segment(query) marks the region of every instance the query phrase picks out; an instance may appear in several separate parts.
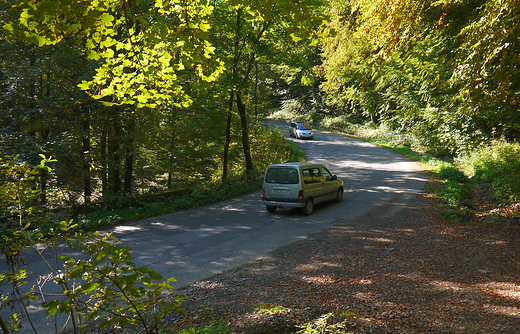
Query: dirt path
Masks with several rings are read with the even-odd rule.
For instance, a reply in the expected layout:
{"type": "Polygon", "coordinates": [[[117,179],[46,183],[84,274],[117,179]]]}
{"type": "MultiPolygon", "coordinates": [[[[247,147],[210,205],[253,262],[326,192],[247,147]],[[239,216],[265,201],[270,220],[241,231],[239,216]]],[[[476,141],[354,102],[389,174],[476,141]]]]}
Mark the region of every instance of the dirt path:
{"type": "MultiPolygon", "coordinates": [[[[347,321],[346,332],[359,333],[518,333],[520,329],[520,227],[479,226],[450,223],[438,218],[431,202],[423,193],[407,208],[396,212],[395,203],[389,203],[359,218],[341,222],[330,229],[311,236],[307,239],[279,249],[268,258],[241,266],[190,286],[177,292],[186,295],[187,301],[184,305],[187,316],[199,315],[204,306],[214,318],[221,316],[232,325],[232,333],[293,333],[298,329],[293,326],[314,319],[325,313],[338,312],[352,315],[347,321]],[[284,307],[277,312],[265,313],[254,312],[260,303],[284,307]]],[[[172,319],[172,327],[184,323],[178,319],[172,319]]]]}

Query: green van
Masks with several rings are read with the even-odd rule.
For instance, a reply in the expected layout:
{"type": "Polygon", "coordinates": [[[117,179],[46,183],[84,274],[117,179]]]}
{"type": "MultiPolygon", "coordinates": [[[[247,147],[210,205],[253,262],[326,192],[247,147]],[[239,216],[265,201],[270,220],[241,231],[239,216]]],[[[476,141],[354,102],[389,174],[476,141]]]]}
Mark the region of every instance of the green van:
{"type": "Polygon", "coordinates": [[[341,202],[343,198],[343,181],[329,171],[324,165],[315,163],[303,163],[297,162],[293,163],[275,164],[268,166],[264,177],[263,186],[263,193],[262,200],[268,211],[272,213],[276,212],[277,208],[302,208],[305,215],[310,215],[313,211],[314,205],[328,201],[332,201],[341,202]]]}

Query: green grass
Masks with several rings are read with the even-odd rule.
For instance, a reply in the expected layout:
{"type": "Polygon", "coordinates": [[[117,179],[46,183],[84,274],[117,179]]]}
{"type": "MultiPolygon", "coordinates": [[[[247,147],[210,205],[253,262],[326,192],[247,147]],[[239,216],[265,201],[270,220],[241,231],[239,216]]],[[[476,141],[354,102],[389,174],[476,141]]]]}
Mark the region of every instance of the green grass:
{"type": "Polygon", "coordinates": [[[269,304],[261,303],[257,305],[257,307],[256,312],[262,314],[277,314],[286,313],[290,310],[286,308],[281,306],[274,306],[269,304]]]}

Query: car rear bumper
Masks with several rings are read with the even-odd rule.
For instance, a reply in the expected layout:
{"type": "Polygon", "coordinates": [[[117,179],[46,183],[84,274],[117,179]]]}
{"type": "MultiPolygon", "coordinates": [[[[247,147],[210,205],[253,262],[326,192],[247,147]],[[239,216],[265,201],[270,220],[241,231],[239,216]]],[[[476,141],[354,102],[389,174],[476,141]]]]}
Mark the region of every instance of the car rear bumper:
{"type": "Polygon", "coordinates": [[[267,206],[271,206],[279,208],[301,208],[305,206],[305,202],[288,202],[271,200],[263,198],[262,200],[264,205],[267,206]]]}

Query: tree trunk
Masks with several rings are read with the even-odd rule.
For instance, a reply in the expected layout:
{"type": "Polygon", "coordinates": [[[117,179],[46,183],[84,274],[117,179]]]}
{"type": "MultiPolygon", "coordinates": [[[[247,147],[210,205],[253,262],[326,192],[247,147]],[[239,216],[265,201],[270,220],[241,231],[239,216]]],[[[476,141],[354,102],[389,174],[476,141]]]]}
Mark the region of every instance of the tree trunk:
{"type": "Polygon", "coordinates": [[[229,148],[231,140],[231,130],[232,116],[232,112],[234,97],[234,92],[233,89],[230,93],[230,98],[229,102],[227,119],[226,128],[226,137],[224,149],[223,166],[222,182],[225,182],[228,176],[228,168],[229,152],[229,148]]]}
{"type": "Polygon", "coordinates": [[[251,174],[253,170],[253,163],[250,150],[249,134],[247,118],[245,105],[244,105],[242,100],[241,93],[237,91],[236,96],[237,109],[238,109],[241,121],[242,139],[243,148],[245,157],[246,169],[246,174],[251,174]]]}
{"type": "Polygon", "coordinates": [[[108,177],[107,179],[108,174],[107,157],[107,144],[108,128],[108,124],[107,120],[105,120],[102,127],[100,141],[100,151],[101,173],[102,191],[102,195],[104,196],[108,195],[109,190],[108,181],[108,177]]]}
{"type": "Polygon", "coordinates": [[[170,139],[168,157],[168,164],[167,168],[168,172],[168,186],[170,189],[173,183],[173,179],[174,163],[176,162],[175,151],[177,142],[177,123],[178,117],[176,109],[171,112],[169,120],[170,122],[170,139]]]}
{"type": "Polygon", "coordinates": [[[132,117],[129,121],[127,135],[125,155],[125,163],[124,186],[124,194],[131,194],[132,190],[133,169],[134,151],[134,137],[135,121],[132,117]]]}
{"type": "Polygon", "coordinates": [[[90,105],[83,105],[83,110],[82,133],[82,146],[83,168],[83,183],[84,203],[91,203],[91,181],[90,158],[90,105]]]}
{"type": "Polygon", "coordinates": [[[112,107],[111,127],[108,138],[109,159],[108,174],[109,189],[113,194],[117,194],[121,192],[120,164],[121,154],[120,149],[121,133],[120,106],[116,107],[112,107]]]}

